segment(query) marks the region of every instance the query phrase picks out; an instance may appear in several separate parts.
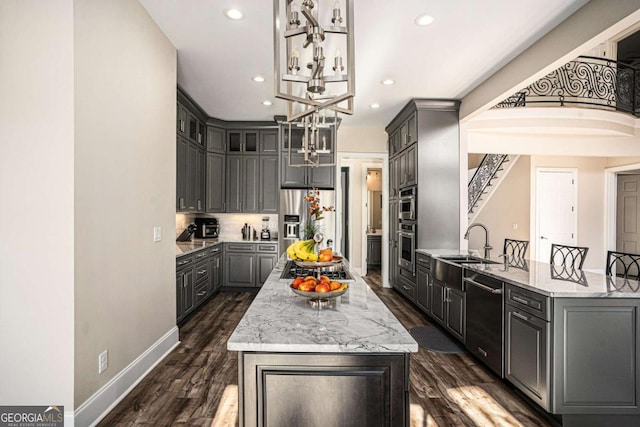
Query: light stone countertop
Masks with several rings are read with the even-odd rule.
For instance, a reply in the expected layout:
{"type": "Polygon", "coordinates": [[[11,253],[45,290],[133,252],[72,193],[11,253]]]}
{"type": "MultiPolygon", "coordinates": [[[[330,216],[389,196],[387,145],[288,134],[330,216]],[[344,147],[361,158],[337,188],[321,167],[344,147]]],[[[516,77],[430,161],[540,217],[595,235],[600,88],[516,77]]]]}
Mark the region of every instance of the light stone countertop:
{"type": "Polygon", "coordinates": [[[291,280],[279,280],[286,256],[283,256],[268,278],[227,342],[227,349],[233,351],[287,352],[318,353],[406,353],[419,351],[417,343],[362,278],[354,274],[355,280],[349,284],[349,290],[342,296],[335,299],[331,306],[319,310],[310,306],[307,299],[296,295],[289,288],[291,280]]]}
{"type": "Polygon", "coordinates": [[[207,247],[208,247],[223,243],[278,243],[278,239],[264,240],[257,239],[255,240],[247,240],[228,238],[222,239],[219,238],[215,239],[195,239],[189,242],[176,242],[176,257],[179,257],[191,254],[207,247]]]}
{"type": "MultiPolygon", "coordinates": [[[[503,259],[492,258],[497,264],[464,264],[465,268],[499,279],[519,287],[547,296],[559,298],[640,298],[640,282],[583,270],[564,269],[563,267],[546,263],[528,260],[512,260],[508,271],[504,271],[503,259]]],[[[435,257],[460,254],[466,254],[470,251],[432,249],[424,249],[416,251],[435,257]]]]}

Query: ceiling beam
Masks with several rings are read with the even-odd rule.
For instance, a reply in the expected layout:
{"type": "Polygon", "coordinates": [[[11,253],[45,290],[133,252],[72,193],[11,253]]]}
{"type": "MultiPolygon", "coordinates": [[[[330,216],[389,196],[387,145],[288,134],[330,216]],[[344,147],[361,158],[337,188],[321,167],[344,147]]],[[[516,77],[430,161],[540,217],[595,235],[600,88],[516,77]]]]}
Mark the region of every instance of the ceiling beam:
{"type": "Polygon", "coordinates": [[[467,121],[554,70],[601,43],[612,38],[640,21],[640,0],[591,0],[527,49],[482,83],[463,98],[460,111],[460,121],[467,121]]]}

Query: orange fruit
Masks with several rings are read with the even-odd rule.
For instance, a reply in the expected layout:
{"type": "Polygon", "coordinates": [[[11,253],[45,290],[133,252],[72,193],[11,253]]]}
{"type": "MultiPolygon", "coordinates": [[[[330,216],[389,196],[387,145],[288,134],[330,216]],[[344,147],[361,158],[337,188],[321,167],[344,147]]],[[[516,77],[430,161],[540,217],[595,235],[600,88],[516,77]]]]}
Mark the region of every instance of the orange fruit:
{"type": "Polygon", "coordinates": [[[307,276],[302,280],[307,281],[312,280],[317,283],[318,281],[319,280],[312,276],[307,276]]]}
{"type": "Polygon", "coordinates": [[[331,281],[330,278],[324,275],[320,276],[320,282],[325,282],[329,283],[331,281]]]}
{"type": "Polygon", "coordinates": [[[330,281],[330,290],[333,291],[334,291],[340,288],[342,285],[341,283],[336,281],[332,281],[331,283],[330,281]]]}
{"type": "Polygon", "coordinates": [[[301,283],[298,288],[301,291],[307,292],[312,291],[315,287],[314,282],[310,281],[306,281],[302,283],[301,283]]]}
{"type": "Polygon", "coordinates": [[[300,283],[304,282],[304,279],[302,277],[298,277],[294,279],[293,285],[295,285],[297,287],[300,283]]]}
{"type": "Polygon", "coordinates": [[[315,292],[322,292],[320,293],[328,292],[331,290],[329,284],[325,282],[321,282],[320,284],[316,285],[315,290],[315,292]]]}

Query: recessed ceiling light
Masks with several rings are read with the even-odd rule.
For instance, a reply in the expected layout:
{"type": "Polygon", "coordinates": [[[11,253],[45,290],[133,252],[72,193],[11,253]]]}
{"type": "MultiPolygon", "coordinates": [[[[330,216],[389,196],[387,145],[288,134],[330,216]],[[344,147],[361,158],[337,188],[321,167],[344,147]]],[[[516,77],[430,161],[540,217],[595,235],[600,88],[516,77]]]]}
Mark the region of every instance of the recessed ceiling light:
{"type": "Polygon", "coordinates": [[[372,103],[374,104],[370,104],[370,108],[376,109],[380,107],[380,105],[376,103],[372,103]]]}
{"type": "Polygon", "coordinates": [[[266,100],[261,103],[265,106],[270,106],[273,104],[271,103],[273,102],[266,100]]]}
{"type": "Polygon", "coordinates": [[[236,9],[226,9],[224,12],[225,16],[230,19],[235,20],[240,20],[244,18],[244,15],[240,10],[236,9]]]}
{"type": "Polygon", "coordinates": [[[381,84],[386,85],[392,85],[396,82],[394,80],[390,79],[386,79],[381,81],[381,84]]]}
{"type": "Polygon", "coordinates": [[[434,20],[433,16],[427,14],[423,14],[415,18],[414,23],[419,26],[427,26],[434,22],[434,20]]]}
{"type": "Polygon", "coordinates": [[[260,76],[261,75],[257,75],[253,77],[252,76],[252,80],[255,82],[263,82],[265,81],[264,77],[260,76]]]}

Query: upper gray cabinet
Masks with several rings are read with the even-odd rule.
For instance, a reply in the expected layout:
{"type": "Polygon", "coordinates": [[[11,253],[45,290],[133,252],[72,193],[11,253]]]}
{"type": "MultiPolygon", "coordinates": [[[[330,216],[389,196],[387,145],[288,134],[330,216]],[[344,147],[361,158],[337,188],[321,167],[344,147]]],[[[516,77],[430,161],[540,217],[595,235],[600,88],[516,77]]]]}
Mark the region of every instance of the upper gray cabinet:
{"type": "Polygon", "coordinates": [[[224,129],[212,126],[208,126],[207,129],[207,138],[206,136],[207,151],[221,154],[225,154],[225,133],[224,129]]]}
{"type": "Polygon", "coordinates": [[[232,154],[259,154],[259,130],[227,130],[227,153],[232,154]]]}
{"type": "Polygon", "coordinates": [[[268,130],[261,130],[259,133],[259,153],[263,155],[276,155],[279,153],[278,146],[278,129],[270,129],[268,130]]]}
{"type": "MultiPolygon", "coordinates": [[[[303,188],[316,187],[322,189],[335,189],[335,166],[321,166],[317,167],[309,166],[291,166],[303,164],[304,158],[304,154],[299,152],[302,148],[302,143],[304,135],[304,130],[299,128],[292,127],[290,130],[288,125],[281,125],[280,131],[282,152],[280,168],[281,170],[281,188],[303,188]]],[[[333,163],[333,155],[335,135],[335,127],[333,126],[326,129],[321,129],[319,136],[319,163],[324,165],[333,163]]]]}
{"type": "Polygon", "coordinates": [[[261,156],[259,169],[260,173],[259,186],[259,211],[263,213],[278,213],[279,207],[279,181],[278,156],[261,156]]]}
{"type": "Polygon", "coordinates": [[[225,212],[225,173],[226,169],[225,158],[224,154],[212,153],[208,152],[206,155],[207,157],[206,174],[206,212],[217,213],[225,212]]]}

